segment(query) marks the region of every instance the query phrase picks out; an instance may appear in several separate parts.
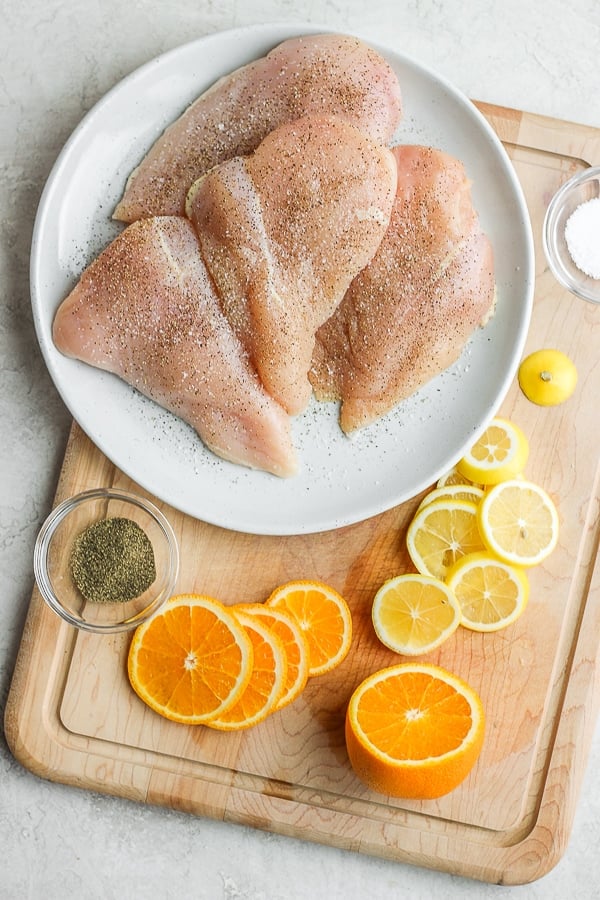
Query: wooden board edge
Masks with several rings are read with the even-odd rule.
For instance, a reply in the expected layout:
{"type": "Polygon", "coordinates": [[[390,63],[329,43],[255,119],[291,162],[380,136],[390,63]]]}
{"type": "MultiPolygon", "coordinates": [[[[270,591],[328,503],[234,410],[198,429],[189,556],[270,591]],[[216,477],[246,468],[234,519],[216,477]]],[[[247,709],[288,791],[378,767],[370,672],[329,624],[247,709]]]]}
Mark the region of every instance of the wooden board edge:
{"type": "Polygon", "coordinates": [[[57,667],[56,659],[61,657],[66,651],[64,646],[66,626],[61,630],[59,621],[53,613],[51,620],[38,593],[34,588],[21,641],[21,645],[12,677],[4,715],[4,732],[9,749],[16,760],[38,777],[50,780],[62,780],[59,774],[54,772],[52,761],[57,747],[64,747],[67,741],[61,739],[60,730],[54,723],[50,723],[43,704],[45,686],[39,684],[39,673],[42,669],[46,674],[46,684],[49,684],[57,667]],[[27,648],[35,646],[41,632],[51,635],[54,659],[46,652],[38,665],[32,672],[27,648]],[[42,727],[38,731],[39,738],[35,741],[29,737],[32,733],[27,726],[32,714],[37,717],[42,727]]]}
{"type": "Polygon", "coordinates": [[[600,129],[595,127],[565,120],[558,120],[551,117],[472,99],[474,105],[489,123],[502,142],[513,144],[558,155],[564,154],[580,160],[590,166],[600,164],[600,129]]]}
{"type": "Polygon", "coordinates": [[[513,852],[509,868],[502,884],[519,884],[540,878],[553,868],[562,857],[568,846],[584,774],[600,712],[600,522],[600,462],[595,475],[583,530],[585,535],[581,550],[580,582],[578,586],[581,591],[583,608],[574,645],[565,678],[566,687],[554,736],[549,768],[541,797],[538,817],[532,831],[513,852]],[[577,772],[577,778],[561,778],[565,771],[569,773],[577,772]],[[540,853],[540,847],[546,847],[545,854],[540,853]]]}
{"type": "MultiPolygon", "coordinates": [[[[52,647],[53,651],[44,655],[49,681],[51,672],[59,665],[60,650],[67,652],[64,646],[66,638],[70,631],[68,626],[49,610],[35,584],[31,596],[9,688],[4,714],[4,733],[9,750],[16,760],[38,777],[61,782],[65,780],[57,774],[48,760],[54,757],[53,748],[67,744],[67,734],[59,720],[50,724],[40,700],[37,669],[32,672],[29,664],[31,649],[39,644],[42,634],[49,638],[47,645],[52,647]],[[44,724],[42,741],[35,745],[24,738],[29,715],[37,713],[44,724]]],[[[81,453],[83,445],[91,440],[74,420],[70,427],[62,463],[52,504],[52,509],[73,492],[73,468],[76,457],[81,453]]],[[[116,468],[107,458],[104,464],[107,486],[113,483],[116,468]]],[[[97,487],[97,483],[90,483],[89,487],[97,487]]]]}

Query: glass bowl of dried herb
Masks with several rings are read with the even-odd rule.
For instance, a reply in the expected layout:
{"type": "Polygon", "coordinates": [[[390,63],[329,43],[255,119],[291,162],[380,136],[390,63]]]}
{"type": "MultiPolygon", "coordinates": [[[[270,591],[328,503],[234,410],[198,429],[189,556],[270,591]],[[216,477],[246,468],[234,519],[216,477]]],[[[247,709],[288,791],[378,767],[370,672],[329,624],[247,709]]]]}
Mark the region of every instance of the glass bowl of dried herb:
{"type": "Polygon", "coordinates": [[[63,501],[52,511],[39,532],[34,549],[34,573],[39,590],[46,603],[68,623],[85,631],[111,633],[133,629],[157,612],[172,594],[178,574],[179,554],[177,539],[165,515],[149,500],[129,492],[113,488],[99,488],[80,493],[63,501]]]}
{"type": "Polygon", "coordinates": [[[549,203],[544,220],[543,237],[544,250],[551,270],[559,282],[576,296],[594,303],[600,303],[600,166],[585,168],[566,181],[559,189],[549,203]]]}

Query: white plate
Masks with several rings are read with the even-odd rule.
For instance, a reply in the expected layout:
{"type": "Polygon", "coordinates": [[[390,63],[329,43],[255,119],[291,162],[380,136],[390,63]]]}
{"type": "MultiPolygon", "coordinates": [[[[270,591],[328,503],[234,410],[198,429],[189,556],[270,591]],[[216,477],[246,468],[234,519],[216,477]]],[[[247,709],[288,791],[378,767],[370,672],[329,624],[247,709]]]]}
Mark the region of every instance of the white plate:
{"type": "Polygon", "coordinates": [[[53,346],[50,330],[55,311],[84,268],[121,229],[110,218],[129,174],[167,124],[216,79],[294,35],[326,30],[312,26],[264,25],[213,34],[162,55],[123,80],[95,106],[76,129],[57,160],[43,194],[35,224],[31,263],[32,304],[38,339],[51,376],[74,418],[110,460],[152,494],[191,516],[238,531],[279,535],[323,531],[363,520],[416,495],[452,466],[497,410],[517,369],[528,327],[533,295],[533,248],[528,212],[512,166],[496,135],[473,105],[444,79],[396,51],[375,45],[398,72],[406,111],[396,141],[436,145],[461,159],[473,184],[474,202],[494,246],[498,286],[497,314],[472,340],[458,362],[381,420],[349,440],[337,427],[337,406],[315,403],[293,423],[301,470],[295,478],[284,480],[222,461],[205,449],[190,427],[141,396],[116,377],[60,355],[53,346]]]}

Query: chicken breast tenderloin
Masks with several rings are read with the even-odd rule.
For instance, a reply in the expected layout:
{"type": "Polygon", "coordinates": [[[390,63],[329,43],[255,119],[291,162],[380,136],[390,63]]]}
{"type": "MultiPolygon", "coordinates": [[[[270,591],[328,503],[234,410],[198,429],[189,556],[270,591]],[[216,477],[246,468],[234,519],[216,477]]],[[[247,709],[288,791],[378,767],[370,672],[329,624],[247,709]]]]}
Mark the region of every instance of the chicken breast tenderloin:
{"type": "Polygon", "coordinates": [[[357,275],[340,305],[330,319],[318,330],[310,378],[318,399],[341,400],[340,426],[348,433],[371,423],[457,360],[473,331],[493,314],[495,299],[494,261],[491,243],[482,231],[471,198],[470,184],[460,161],[432,147],[400,146],[393,149],[398,168],[398,184],[390,226],[372,262],[357,275]]]}
{"type": "Polygon", "coordinates": [[[61,352],[116,374],[144,394],[191,424],[209,449],[225,459],[285,477],[296,472],[296,458],[291,439],[289,418],[282,408],[268,395],[225,317],[199,250],[197,237],[192,224],[182,217],[157,217],[132,224],[122,232],[84,272],[78,284],[57,310],[53,328],[54,343],[61,352]]]}
{"type": "Polygon", "coordinates": [[[140,164],[130,175],[123,195],[114,212],[114,218],[124,222],[155,215],[183,214],[186,195],[192,183],[214,166],[233,157],[252,153],[267,134],[282,124],[310,114],[334,114],[353,124],[367,135],[383,143],[390,141],[401,119],[401,95],[398,80],[392,68],[377,52],[355,37],[336,34],[321,34],[293,38],[282,43],[265,56],[224,77],[199,97],[156,141],[140,164]]]}
{"type": "Polygon", "coordinates": [[[203,254],[223,305],[224,312],[256,368],[264,387],[292,415],[304,410],[313,391],[308,377],[317,329],[332,315],[356,275],[368,264],[379,247],[389,223],[396,189],[397,172],[393,153],[345,121],[335,117],[311,116],[283,125],[267,136],[250,157],[236,158],[217,167],[192,186],[186,209],[196,228],[203,254]]]}

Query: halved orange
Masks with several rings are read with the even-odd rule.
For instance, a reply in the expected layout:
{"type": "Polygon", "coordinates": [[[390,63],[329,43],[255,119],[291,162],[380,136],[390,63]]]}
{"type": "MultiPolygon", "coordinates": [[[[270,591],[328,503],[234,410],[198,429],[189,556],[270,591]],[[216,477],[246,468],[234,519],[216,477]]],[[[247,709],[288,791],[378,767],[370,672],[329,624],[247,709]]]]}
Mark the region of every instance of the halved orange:
{"type": "Polygon", "coordinates": [[[246,630],[228,608],[213,598],[200,595],[181,595],[171,599],[162,610],[135,630],[130,646],[128,657],[128,675],[132,688],[149,707],[168,719],[185,724],[202,724],[231,707],[242,694],[251,676],[253,665],[253,647],[246,630]]]}
{"type": "Polygon", "coordinates": [[[283,643],[271,629],[257,618],[237,607],[232,607],[232,611],[240,623],[245,628],[253,647],[253,666],[251,675],[243,691],[235,703],[219,714],[210,718],[206,723],[212,728],[228,731],[239,730],[255,725],[264,720],[275,707],[284,690],[287,673],[287,663],[283,643]]]}
{"type": "Polygon", "coordinates": [[[352,620],[350,610],[344,598],[333,588],[319,581],[313,580],[298,580],[289,582],[277,588],[266,601],[267,606],[288,611],[295,618],[307,640],[309,649],[309,676],[316,676],[328,672],[341,663],[349,651],[352,637],[352,620]]]}
{"type": "Polygon", "coordinates": [[[243,611],[256,618],[273,631],[282,642],[284,647],[287,661],[287,676],[283,693],[275,705],[275,710],[281,709],[297,698],[304,688],[308,679],[309,659],[309,651],[308,642],[300,627],[292,615],[283,608],[277,608],[260,603],[239,604],[234,609],[243,611]]]}
{"type": "Polygon", "coordinates": [[[476,691],[461,678],[441,667],[431,664],[404,663],[372,673],[356,688],[350,699],[346,716],[345,733],[348,755],[355,773],[372,790],[391,796],[415,799],[434,799],[455,789],[470,773],[482,749],[485,719],[482,702],[476,691]]]}

